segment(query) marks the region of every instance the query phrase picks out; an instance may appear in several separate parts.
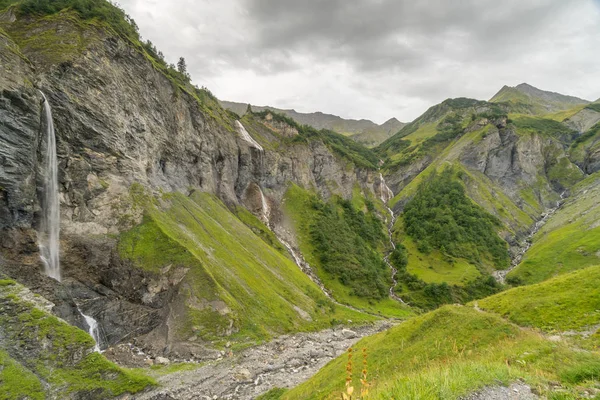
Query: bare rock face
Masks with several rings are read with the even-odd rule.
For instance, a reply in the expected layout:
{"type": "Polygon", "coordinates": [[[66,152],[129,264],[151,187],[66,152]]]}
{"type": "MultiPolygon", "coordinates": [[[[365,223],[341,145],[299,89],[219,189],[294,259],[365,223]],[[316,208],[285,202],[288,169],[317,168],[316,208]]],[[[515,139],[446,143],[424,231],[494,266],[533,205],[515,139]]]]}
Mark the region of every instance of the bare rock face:
{"type": "Polygon", "coordinates": [[[600,112],[595,111],[591,109],[584,108],[584,109],[580,111],[565,121],[568,126],[578,132],[582,133],[587,131],[600,121],[600,112]]]}
{"type": "MultiPolygon", "coordinates": [[[[349,199],[356,184],[372,191],[375,172],[362,169],[335,154],[321,141],[297,142],[288,140],[299,134],[294,128],[269,120],[257,121],[253,131],[278,145],[262,150],[250,145],[238,132],[234,119],[211,98],[203,102],[192,88],[183,89],[175,85],[130,44],[100,29],[82,30],[69,19],[59,22],[45,21],[36,28],[81,38],[86,47],[77,53],[55,60],[28,47],[21,49],[7,37],[0,35],[0,61],[3,71],[0,78],[0,254],[7,262],[0,262],[0,269],[50,299],[55,305],[54,312],[69,322],[85,328],[77,308],[100,321],[105,346],[145,335],[159,348],[171,348],[168,327],[169,316],[177,313],[177,298],[185,271],[175,267],[161,274],[140,271],[119,257],[116,236],[141,222],[143,210],[135,204],[132,191],[137,185],[149,193],[202,191],[216,194],[227,206],[247,203],[258,211],[257,188],[268,188],[269,203],[276,210],[290,182],[316,190],[326,198],[335,193],[349,199]],[[41,274],[35,231],[38,223],[41,185],[40,163],[46,151],[42,133],[41,96],[36,87],[43,91],[51,105],[56,129],[61,210],[61,264],[66,278],[63,284],[49,283],[41,274]]],[[[16,18],[3,15],[1,23],[9,34],[11,26],[21,22],[16,18]]],[[[196,344],[191,343],[180,347],[184,353],[196,344]]]]}

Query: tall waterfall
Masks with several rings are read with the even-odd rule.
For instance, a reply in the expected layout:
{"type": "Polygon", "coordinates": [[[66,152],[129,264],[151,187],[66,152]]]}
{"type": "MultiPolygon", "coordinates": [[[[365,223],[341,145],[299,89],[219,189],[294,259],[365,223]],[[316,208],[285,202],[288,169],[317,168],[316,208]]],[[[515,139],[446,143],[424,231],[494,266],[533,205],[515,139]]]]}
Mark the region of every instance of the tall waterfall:
{"type": "Polygon", "coordinates": [[[61,278],[59,256],[59,239],[60,217],[58,182],[58,170],[56,148],[56,140],[51,108],[49,103],[43,92],[40,92],[44,100],[43,102],[47,144],[45,161],[43,166],[44,172],[44,194],[42,208],[42,217],[39,234],[39,243],[40,255],[45,267],[45,273],[50,277],[60,282],[61,278]]]}
{"type": "MultiPolygon", "coordinates": [[[[42,208],[42,217],[38,237],[41,261],[43,261],[46,275],[60,282],[61,276],[59,256],[60,212],[59,194],[58,185],[58,167],[56,147],[56,139],[51,107],[44,93],[40,91],[44,101],[43,102],[47,145],[43,168],[44,177],[43,188],[44,194],[42,208]]],[[[99,341],[99,325],[95,319],[84,314],[78,309],[85,320],[89,328],[88,333],[92,336],[96,343],[94,350],[100,352],[99,341]]]]}

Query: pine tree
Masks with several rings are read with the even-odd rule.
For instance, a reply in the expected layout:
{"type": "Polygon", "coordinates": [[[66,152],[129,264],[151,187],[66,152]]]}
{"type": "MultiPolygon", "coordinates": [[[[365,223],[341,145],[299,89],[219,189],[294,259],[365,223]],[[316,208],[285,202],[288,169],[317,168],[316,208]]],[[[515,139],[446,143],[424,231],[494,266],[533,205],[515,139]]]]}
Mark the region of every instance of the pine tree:
{"type": "Polygon", "coordinates": [[[185,76],[188,81],[190,78],[190,74],[188,74],[187,69],[187,65],[185,62],[185,58],[181,57],[179,57],[179,61],[177,61],[177,70],[181,75],[185,76]]]}

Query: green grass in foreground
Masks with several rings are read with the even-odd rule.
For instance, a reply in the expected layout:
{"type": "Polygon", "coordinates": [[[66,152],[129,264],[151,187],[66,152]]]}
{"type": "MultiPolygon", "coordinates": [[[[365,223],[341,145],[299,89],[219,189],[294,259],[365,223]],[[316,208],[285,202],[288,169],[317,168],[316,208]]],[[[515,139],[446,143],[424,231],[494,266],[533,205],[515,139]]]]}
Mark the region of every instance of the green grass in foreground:
{"type": "Polygon", "coordinates": [[[522,326],[538,327],[546,331],[562,331],[571,330],[580,331],[586,328],[600,323],[600,266],[594,266],[583,270],[560,276],[541,283],[512,289],[479,301],[478,304],[481,309],[499,314],[522,326]]]}
{"type": "MultiPolygon", "coordinates": [[[[521,378],[545,393],[549,382],[560,382],[568,393],[574,393],[597,380],[600,373],[600,357],[597,353],[576,351],[570,348],[567,344],[550,342],[538,333],[521,329],[495,315],[460,306],[446,306],[437,310],[410,320],[385,332],[363,339],[355,346],[356,354],[354,361],[353,385],[358,390],[361,365],[360,350],[365,348],[368,355],[368,380],[372,386],[366,399],[455,399],[486,386],[509,382],[521,378]]],[[[342,355],[328,364],[310,380],[282,395],[281,399],[338,399],[344,388],[346,373],[347,355],[342,355]]]]}

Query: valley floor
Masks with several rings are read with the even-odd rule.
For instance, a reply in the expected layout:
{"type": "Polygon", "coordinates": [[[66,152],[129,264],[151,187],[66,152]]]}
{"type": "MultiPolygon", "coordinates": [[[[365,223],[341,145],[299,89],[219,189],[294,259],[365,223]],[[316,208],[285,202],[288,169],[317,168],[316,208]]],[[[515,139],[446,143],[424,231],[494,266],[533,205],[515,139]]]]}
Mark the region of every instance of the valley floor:
{"type": "Polygon", "coordinates": [[[248,349],[233,357],[205,364],[193,370],[187,370],[156,377],[160,386],[149,392],[131,397],[138,400],[149,400],[226,399],[247,400],[252,399],[274,388],[288,388],[293,387],[309,379],[330,361],[340,355],[362,338],[390,328],[390,322],[384,321],[371,325],[353,329],[340,328],[311,333],[302,333],[280,337],[266,344],[248,349]]]}

